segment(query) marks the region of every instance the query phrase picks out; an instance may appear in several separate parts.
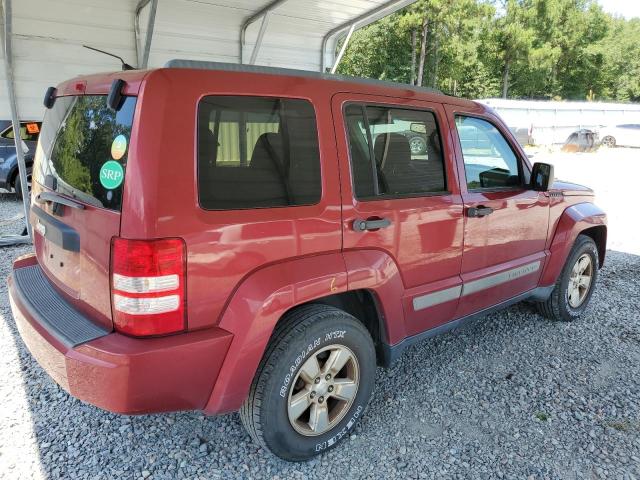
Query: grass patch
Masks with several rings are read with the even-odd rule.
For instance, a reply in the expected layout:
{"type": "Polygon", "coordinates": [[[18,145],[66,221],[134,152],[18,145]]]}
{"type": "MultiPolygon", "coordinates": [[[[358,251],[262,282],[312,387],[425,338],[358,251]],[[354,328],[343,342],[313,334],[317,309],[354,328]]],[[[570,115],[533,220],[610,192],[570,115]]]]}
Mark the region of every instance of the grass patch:
{"type": "Polygon", "coordinates": [[[611,421],[613,422],[608,422],[608,426],[618,431],[626,432],[632,429],[632,426],[630,422],[626,421],[611,421]]]}
{"type": "Polygon", "coordinates": [[[535,416],[539,421],[545,422],[549,420],[550,419],[550,415],[544,412],[537,412],[536,411],[535,416]]]}

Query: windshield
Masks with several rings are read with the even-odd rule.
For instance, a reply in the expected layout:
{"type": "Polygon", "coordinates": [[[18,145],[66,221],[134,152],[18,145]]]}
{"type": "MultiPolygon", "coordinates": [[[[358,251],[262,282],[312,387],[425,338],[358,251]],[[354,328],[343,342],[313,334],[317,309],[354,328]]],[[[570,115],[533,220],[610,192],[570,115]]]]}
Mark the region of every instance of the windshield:
{"type": "Polygon", "coordinates": [[[121,210],[123,184],[127,161],[131,130],[136,101],[136,97],[126,97],[120,110],[116,112],[108,108],[105,95],[87,95],[57,97],[54,107],[46,112],[36,155],[34,172],[36,181],[88,204],[117,211],[121,210]]]}

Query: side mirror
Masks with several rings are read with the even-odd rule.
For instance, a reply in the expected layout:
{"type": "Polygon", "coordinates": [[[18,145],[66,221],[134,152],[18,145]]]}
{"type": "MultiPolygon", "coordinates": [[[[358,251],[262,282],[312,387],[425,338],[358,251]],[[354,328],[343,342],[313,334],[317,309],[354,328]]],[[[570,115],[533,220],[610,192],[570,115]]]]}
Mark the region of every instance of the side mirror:
{"type": "Polygon", "coordinates": [[[544,192],[549,190],[554,181],[554,165],[538,162],[533,165],[531,177],[531,188],[536,191],[540,191],[544,192]]]}

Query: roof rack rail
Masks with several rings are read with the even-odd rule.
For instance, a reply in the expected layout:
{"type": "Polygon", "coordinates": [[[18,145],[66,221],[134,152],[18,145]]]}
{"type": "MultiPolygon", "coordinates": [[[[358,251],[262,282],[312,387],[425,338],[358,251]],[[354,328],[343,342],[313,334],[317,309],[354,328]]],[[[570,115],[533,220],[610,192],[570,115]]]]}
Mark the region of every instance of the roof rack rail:
{"type": "Polygon", "coordinates": [[[351,76],[285,68],[231,63],[202,61],[181,59],[173,59],[165,63],[164,68],[178,68],[191,69],[212,70],[234,72],[243,72],[291,76],[350,82],[357,83],[391,87],[405,89],[423,93],[430,93],[443,94],[440,90],[432,88],[417,86],[396,82],[351,76]]]}

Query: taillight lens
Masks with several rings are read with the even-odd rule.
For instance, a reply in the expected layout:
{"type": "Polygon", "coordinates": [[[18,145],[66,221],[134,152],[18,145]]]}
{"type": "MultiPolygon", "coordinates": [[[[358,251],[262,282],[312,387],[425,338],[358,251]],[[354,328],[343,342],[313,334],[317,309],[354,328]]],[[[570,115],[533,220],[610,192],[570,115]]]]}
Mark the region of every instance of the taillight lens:
{"type": "Polygon", "coordinates": [[[184,241],[180,239],[134,240],[115,238],[112,243],[111,282],[114,323],[116,330],[127,334],[139,336],[160,335],[178,332],[185,329],[186,319],[186,258],[184,241]]]}

